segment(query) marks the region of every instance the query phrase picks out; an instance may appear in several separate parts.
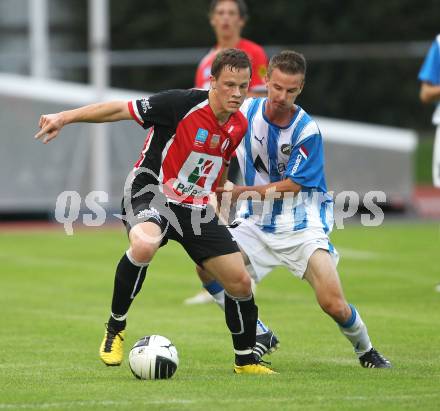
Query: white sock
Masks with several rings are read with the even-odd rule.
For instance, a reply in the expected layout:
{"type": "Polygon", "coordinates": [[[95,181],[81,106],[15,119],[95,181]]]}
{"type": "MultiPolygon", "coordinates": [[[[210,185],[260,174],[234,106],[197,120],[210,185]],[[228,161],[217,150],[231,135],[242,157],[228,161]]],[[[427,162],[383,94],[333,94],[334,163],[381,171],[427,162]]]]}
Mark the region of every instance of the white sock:
{"type": "MultiPolygon", "coordinates": [[[[224,311],[225,307],[224,290],[219,283],[214,280],[209,283],[202,285],[210,294],[214,299],[218,306],[224,311]]],[[[259,319],[257,319],[256,335],[260,335],[268,332],[269,328],[259,319]]]]}
{"type": "Polygon", "coordinates": [[[224,311],[225,307],[225,297],[224,290],[223,290],[219,292],[211,295],[214,299],[217,305],[224,311]]]}
{"type": "Polygon", "coordinates": [[[129,260],[134,266],[141,267],[148,267],[149,263],[150,262],[140,262],[136,261],[132,255],[131,249],[129,249],[126,251],[126,255],[129,260]]]}
{"type": "Polygon", "coordinates": [[[214,280],[210,282],[205,284],[203,284],[203,286],[214,299],[218,306],[224,311],[225,307],[224,293],[224,289],[223,288],[217,281],[214,280]]]}
{"type": "Polygon", "coordinates": [[[259,318],[257,320],[256,333],[257,337],[259,335],[261,335],[269,331],[269,329],[259,318]]]}
{"type": "Polygon", "coordinates": [[[368,333],[367,328],[356,309],[353,305],[349,304],[352,314],[349,320],[343,324],[338,324],[341,331],[345,336],[349,340],[353,346],[355,353],[360,357],[371,349],[372,345],[368,333]]]}

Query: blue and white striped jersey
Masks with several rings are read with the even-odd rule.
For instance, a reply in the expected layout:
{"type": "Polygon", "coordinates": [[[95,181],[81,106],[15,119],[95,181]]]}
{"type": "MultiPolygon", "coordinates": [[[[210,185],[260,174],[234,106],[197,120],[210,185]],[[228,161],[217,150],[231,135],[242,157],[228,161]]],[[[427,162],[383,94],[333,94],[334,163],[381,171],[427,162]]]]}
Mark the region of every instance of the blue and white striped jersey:
{"type": "Polygon", "coordinates": [[[295,196],[290,194],[282,199],[267,199],[262,202],[258,198],[250,199],[241,202],[237,217],[253,219],[264,231],[273,232],[295,231],[310,228],[324,229],[325,234],[332,230],[333,223],[333,201],[327,193],[324,171],[324,159],[322,138],[316,122],[298,105],[290,124],[284,127],[279,127],[271,123],[265,115],[266,98],[252,98],[245,100],[241,110],[248,120],[248,131],[236,151],[242,175],[246,186],[263,185],[289,178],[302,187],[301,193],[295,196]]]}
{"type": "MultiPolygon", "coordinates": [[[[418,76],[418,80],[430,83],[434,85],[440,85],[440,33],[434,41],[431,46],[426,56],[423,64],[419,72],[418,76]]],[[[434,124],[439,125],[440,123],[440,103],[438,103],[434,112],[432,120],[434,124]]]]}

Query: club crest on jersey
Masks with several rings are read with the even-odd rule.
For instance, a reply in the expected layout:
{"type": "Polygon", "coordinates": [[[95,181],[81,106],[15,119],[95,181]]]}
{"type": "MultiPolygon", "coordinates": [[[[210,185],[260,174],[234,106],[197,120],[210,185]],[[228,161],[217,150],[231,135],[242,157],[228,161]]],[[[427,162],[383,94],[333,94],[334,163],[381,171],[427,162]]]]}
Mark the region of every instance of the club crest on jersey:
{"type": "Polygon", "coordinates": [[[226,150],[228,147],[230,143],[230,139],[228,138],[222,143],[221,148],[221,153],[223,154],[226,150]]]}
{"type": "Polygon", "coordinates": [[[290,155],[292,150],[292,146],[289,144],[285,144],[281,145],[281,153],[285,155],[290,155]]]}
{"type": "Polygon", "coordinates": [[[199,128],[195,137],[195,145],[202,146],[204,145],[208,137],[208,131],[202,128],[199,128]]]}
{"type": "Polygon", "coordinates": [[[212,135],[209,146],[210,149],[214,149],[219,145],[220,139],[220,135],[215,134],[213,135],[212,135]]]}
{"type": "Polygon", "coordinates": [[[257,72],[260,78],[263,80],[267,73],[267,70],[266,65],[260,65],[257,70],[257,72]]]}

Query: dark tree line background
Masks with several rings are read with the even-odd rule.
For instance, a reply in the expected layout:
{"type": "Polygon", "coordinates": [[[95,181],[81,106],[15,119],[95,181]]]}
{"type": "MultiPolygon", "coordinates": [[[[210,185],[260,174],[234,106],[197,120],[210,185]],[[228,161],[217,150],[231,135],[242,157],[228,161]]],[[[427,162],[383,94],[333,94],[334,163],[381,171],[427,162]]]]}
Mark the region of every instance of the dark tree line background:
{"type": "MultiPolygon", "coordinates": [[[[431,41],[440,30],[440,0],[272,0],[248,0],[249,20],[243,35],[265,46],[278,45],[286,46],[341,43],[342,44],[380,42],[431,41]]],[[[311,113],[318,115],[379,123],[394,126],[431,130],[430,121],[433,106],[422,106],[418,99],[419,84],[416,78],[423,58],[371,59],[356,60],[333,60],[323,61],[313,60],[309,62],[306,87],[298,103],[311,113]]],[[[111,50],[132,50],[152,48],[204,47],[207,51],[216,42],[206,15],[210,0],[160,0],[111,0],[111,50]]],[[[112,86],[139,90],[154,91],[171,88],[188,88],[192,86],[196,66],[181,65],[172,67],[113,68],[111,75],[112,86]]]]}

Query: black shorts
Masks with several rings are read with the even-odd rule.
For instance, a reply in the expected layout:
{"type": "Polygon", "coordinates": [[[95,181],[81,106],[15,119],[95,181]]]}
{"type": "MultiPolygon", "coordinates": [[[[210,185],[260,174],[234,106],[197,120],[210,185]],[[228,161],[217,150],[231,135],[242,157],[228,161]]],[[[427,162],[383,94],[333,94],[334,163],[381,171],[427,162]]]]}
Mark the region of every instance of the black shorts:
{"type": "Polygon", "coordinates": [[[212,207],[199,208],[168,202],[164,196],[146,194],[138,197],[131,197],[131,206],[127,204],[127,208],[131,208],[128,213],[122,200],[122,209],[123,221],[128,233],[134,225],[144,222],[152,222],[159,226],[163,235],[160,246],[164,245],[170,240],[174,240],[180,243],[194,262],[200,266],[205,259],[241,251],[224,224],[220,223],[212,207]]]}

